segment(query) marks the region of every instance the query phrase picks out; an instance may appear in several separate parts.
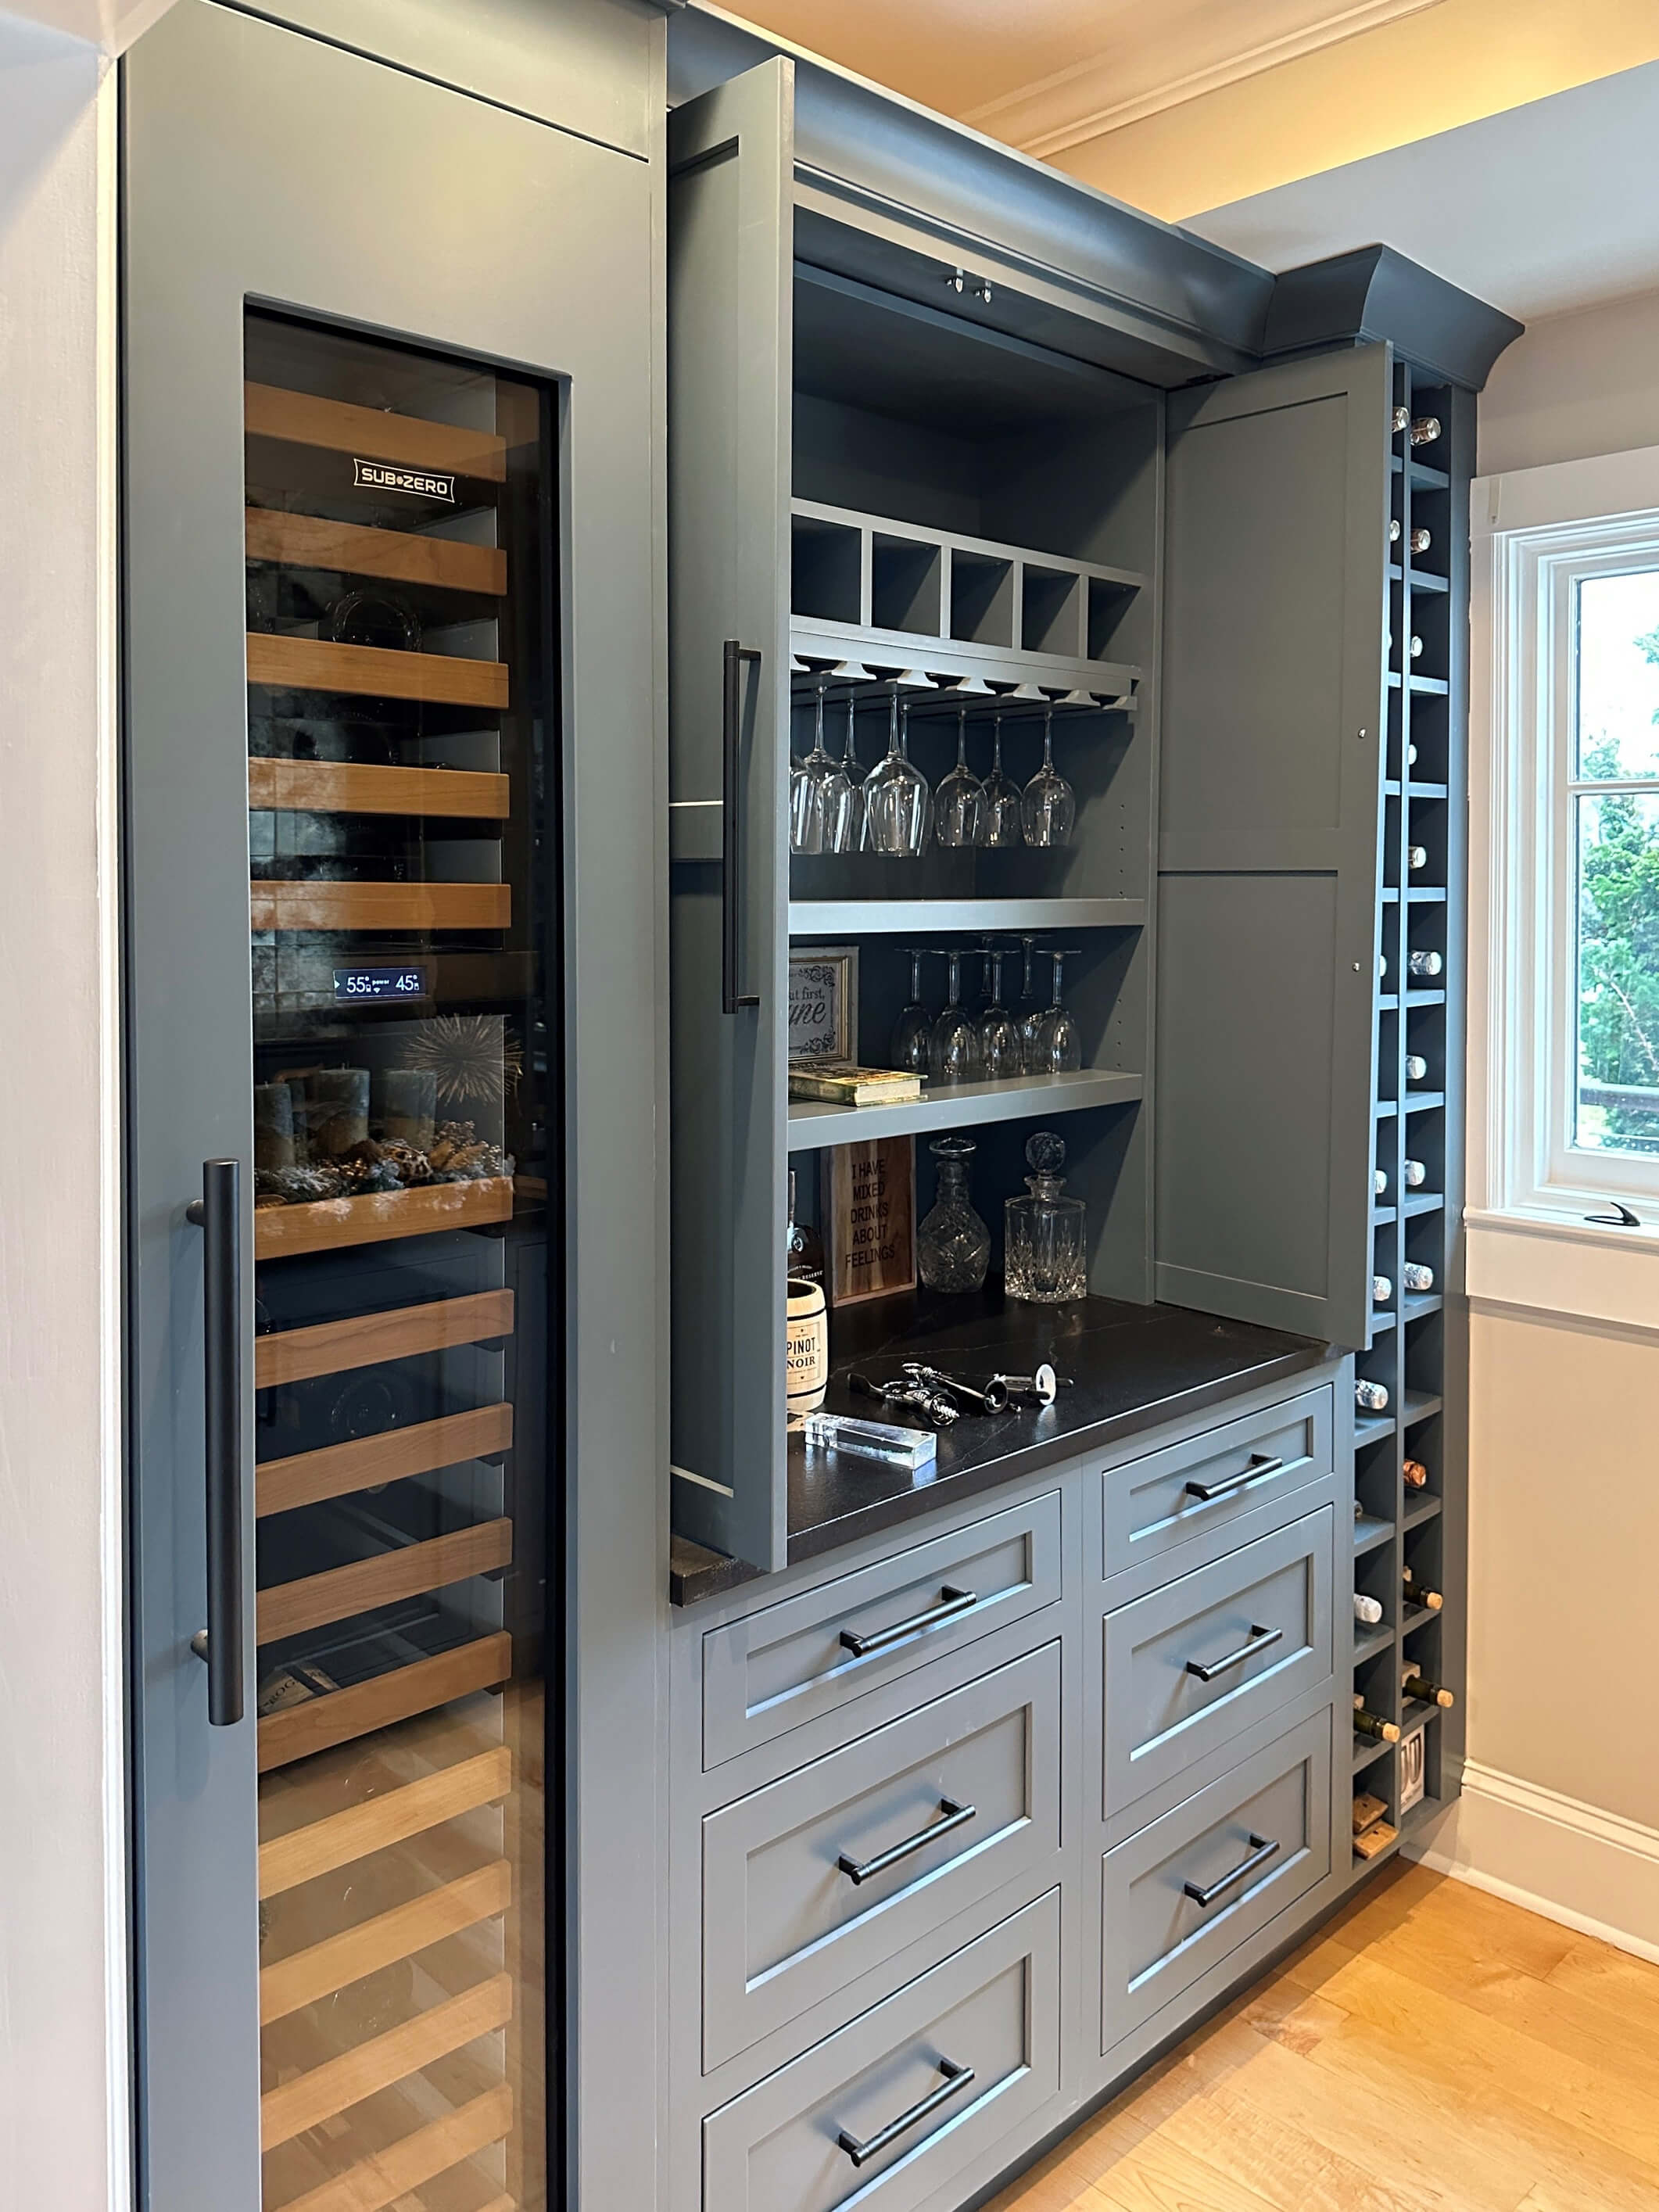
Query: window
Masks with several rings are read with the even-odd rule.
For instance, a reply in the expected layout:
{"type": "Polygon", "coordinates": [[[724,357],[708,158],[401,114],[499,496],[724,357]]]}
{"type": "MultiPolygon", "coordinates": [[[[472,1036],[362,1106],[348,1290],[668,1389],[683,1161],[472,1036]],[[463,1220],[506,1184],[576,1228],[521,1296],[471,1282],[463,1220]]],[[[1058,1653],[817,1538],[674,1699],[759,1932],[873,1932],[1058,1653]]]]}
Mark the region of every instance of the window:
{"type": "Polygon", "coordinates": [[[1526,472],[1480,486],[1496,526],[1476,552],[1476,695],[1471,733],[1478,816],[1485,811],[1486,883],[1475,884],[1474,967],[1486,958],[1486,1038],[1484,1127],[1471,1130],[1474,1205],[1582,1218],[1621,1199],[1648,1224],[1659,1220],[1659,454],[1653,457],[1652,508],[1615,515],[1571,514],[1571,477],[1591,463],[1526,472]],[[1480,697],[1480,645],[1487,647],[1488,697],[1480,697]],[[1528,526],[1504,529],[1505,506],[1526,517],[1528,526]]]}

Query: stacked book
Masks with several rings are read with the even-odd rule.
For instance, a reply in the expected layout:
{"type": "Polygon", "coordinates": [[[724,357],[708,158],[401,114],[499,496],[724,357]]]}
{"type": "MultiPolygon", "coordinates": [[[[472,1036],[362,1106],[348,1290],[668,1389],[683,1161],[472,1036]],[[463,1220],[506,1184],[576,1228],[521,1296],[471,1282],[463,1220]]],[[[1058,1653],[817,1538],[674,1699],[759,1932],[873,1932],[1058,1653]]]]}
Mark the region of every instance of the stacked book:
{"type": "Polygon", "coordinates": [[[791,1062],[789,1072],[789,1097],[852,1107],[904,1103],[920,1099],[922,1091],[921,1077],[902,1071],[872,1068],[851,1065],[826,1066],[804,1062],[791,1062]]]}

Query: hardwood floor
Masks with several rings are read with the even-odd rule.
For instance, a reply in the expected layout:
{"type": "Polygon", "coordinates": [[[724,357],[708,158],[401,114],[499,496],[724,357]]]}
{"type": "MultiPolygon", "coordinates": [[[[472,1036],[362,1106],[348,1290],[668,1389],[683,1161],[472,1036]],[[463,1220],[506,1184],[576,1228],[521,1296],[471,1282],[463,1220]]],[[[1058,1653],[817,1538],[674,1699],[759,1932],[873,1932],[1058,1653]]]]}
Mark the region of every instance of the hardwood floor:
{"type": "Polygon", "coordinates": [[[995,2200],[987,2212],[1659,2212],[1659,1968],[1462,1885],[1399,1863],[1272,1976],[1186,2043],[995,2200]]]}

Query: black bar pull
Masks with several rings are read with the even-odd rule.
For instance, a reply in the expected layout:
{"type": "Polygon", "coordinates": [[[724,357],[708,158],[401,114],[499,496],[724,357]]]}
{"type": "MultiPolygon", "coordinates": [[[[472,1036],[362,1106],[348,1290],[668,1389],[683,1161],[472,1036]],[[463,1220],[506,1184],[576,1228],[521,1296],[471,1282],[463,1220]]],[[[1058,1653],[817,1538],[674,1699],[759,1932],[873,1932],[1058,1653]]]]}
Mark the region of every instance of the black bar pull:
{"type": "Polygon", "coordinates": [[[970,2086],[976,2077],[973,2068],[941,2057],[937,2063],[939,2070],[945,2078],[939,2086],[867,2139],[860,2140],[845,2129],[837,2132],[838,2145],[857,2169],[887,2148],[901,2136],[970,2086]]]}
{"type": "Polygon", "coordinates": [[[976,1808],[971,1803],[957,1803],[949,1799],[940,1799],[940,1817],[927,1826],[869,1860],[860,1863],[844,1853],[837,1858],[838,1869],[857,1887],[884,1872],[976,1818],[976,1808]]]}
{"type": "Polygon", "coordinates": [[[869,1656],[927,1632],[976,1607],[980,1601],[976,1593],[947,1585],[941,1587],[940,1601],[933,1606],[881,1629],[866,1632],[842,1628],[839,1638],[841,1644],[859,1658],[869,1656]]]}
{"type": "Polygon", "coordinates": [[[207,1626],[191,1644],[208,1666],[209,1720],[215,1726],[231,1726],[243,1719],[242,1523],[241,1520],[243,1365],[240,1162],[217,1158],[203,1164],[203,1197],[187,1208],[187,1218],[204,1230],[204,1313],[207,1626]]]}
{"type": "Polygon", "coordinates": [[[1258,1454],[1251,1454],[1245,1468],[1211,1485],[1189,1480],[1185,1492],[1204,1504],[1212,1503],[1233,1494],[1248,1485],[1269,1474],[1283,1471],[1283,1457],[1258,1454]]]}
{"type": "Polygon", "coordinates": [[[759,649],[743,647],[737,640],[728,639],[724,643],[723,680],[722,864],[722,1005],[725,1014],[734,1014],[740,1006],[758,1006],[759,995],[739,994],[740,880],[742,826],[739,802],[740,665],[746,662],[759,667],[763,657],[759,649]]]}
{"type": "Polygon", "coordinates": [[[1188,1881],[1183,1883],[1184,1894],[1206,1911],[1272,1861],[1280,1852],[1281,1844],[1251,1832],[1249,1837],[1249,1854],[1227,1873],[1206,1887],[1188,1881]]]}

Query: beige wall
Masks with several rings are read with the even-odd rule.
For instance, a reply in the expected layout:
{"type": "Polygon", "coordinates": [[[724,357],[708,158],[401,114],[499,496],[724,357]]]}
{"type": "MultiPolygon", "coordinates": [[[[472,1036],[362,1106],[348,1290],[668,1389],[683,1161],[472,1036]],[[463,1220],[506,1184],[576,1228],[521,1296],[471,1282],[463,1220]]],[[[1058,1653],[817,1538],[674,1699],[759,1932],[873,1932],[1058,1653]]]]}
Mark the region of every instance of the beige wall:
{"type": "Polygon", "coordinates": [[[89,2212],[125,2201],[127,2101],[123,1925],[118,1280],[109,1261],[114,1204],[112,793],[106,580],[111,172],[98,50],[0,15],[0,2205],[89,2212]]]}
{"type": "Polygon", "coordinates": [[[1482,475],[1659,445],[1659,290],[1531,323],[1522,338],[1499,357],[1480,404],[1479,465],[1482,475]]]}

